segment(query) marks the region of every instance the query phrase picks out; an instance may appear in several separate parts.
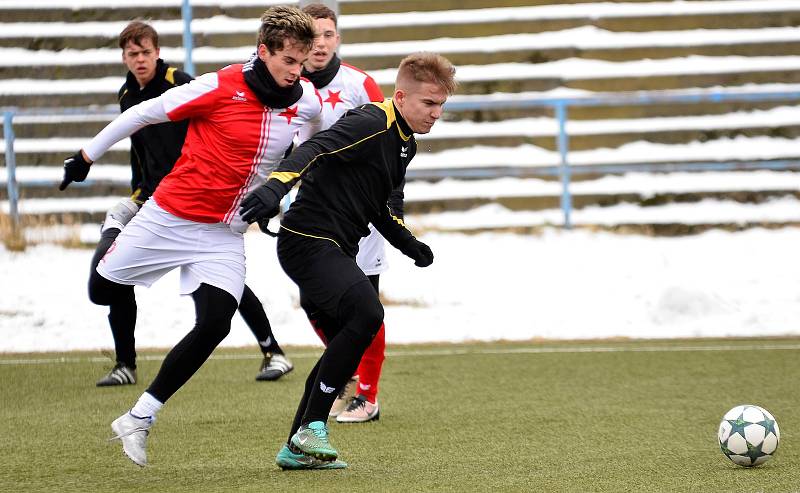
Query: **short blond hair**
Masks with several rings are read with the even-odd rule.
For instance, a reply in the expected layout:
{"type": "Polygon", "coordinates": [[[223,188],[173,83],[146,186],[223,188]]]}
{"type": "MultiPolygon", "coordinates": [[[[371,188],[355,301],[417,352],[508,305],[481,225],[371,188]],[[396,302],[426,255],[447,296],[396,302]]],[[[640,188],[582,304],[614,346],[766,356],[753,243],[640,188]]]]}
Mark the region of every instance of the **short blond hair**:
{"type": "Polygon", "coordinates": [[[450,95],[456,90],[458,84],[455,78],[455,68],[449,60],[439,54],[427,52],[418,52],[406,56],[400,63],[396,79],[396,83],[399,87],[404,82],[409,82],[413,81],[434,83],[442,88],[450,95]]]}
{"type": "Polygon", "coordinates": [[[276,6],[266,10],[260,17],[261,25],[258,32],[257,46],[264,44],[272,55],[283,48],[286,39],[291,39],[301,46],[305,46],[306,51],[311,49],[315,36],[315,30],[314,21],[311,16],[294,7],[286,6],[276,6]]]}

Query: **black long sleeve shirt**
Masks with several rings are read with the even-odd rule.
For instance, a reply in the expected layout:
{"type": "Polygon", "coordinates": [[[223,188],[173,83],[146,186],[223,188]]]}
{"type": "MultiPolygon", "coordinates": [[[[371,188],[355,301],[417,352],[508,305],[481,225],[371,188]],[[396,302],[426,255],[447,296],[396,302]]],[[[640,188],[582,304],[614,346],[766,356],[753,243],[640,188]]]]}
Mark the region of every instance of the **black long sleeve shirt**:
{"type": "Polygon", "coordinates": [[[296,234],[327,239],[337,244],[348,255],[355,256],[359,239],[369,233],[368,223],[372,223],[393,246],[401,248],[413,238],[400,217],[403,212],[392,210],[389,203],[390,195],[394,205],[404,183],[406,168],[416,152],[417,146],[413,133],[391,100],[368,104],[350,110],[328,129],[318,133],[295,149],[271,174],[266,185],[281,196],[285,195],[297,181],[303,179],[296,199],[284,217],[281,228],[296,234]]]}
{"type": "MultiPolygon", "coordinates": [[[[170,172],[181,153],[188,127],[188,120],[169,122],[152,125],[143,128],[132,135],[130,158],[132,178],[131,187],[133,200],[142,203],[150,197],[163,177],[170,172]]],[[[117,93],[121,112],[144,101],[157,97],[175,86],[187,83],[192,80],[191,76],[168,65],[159,58],[153,79],[142,89],[132,72],[128,72],[125,83],[117,93]]]]}

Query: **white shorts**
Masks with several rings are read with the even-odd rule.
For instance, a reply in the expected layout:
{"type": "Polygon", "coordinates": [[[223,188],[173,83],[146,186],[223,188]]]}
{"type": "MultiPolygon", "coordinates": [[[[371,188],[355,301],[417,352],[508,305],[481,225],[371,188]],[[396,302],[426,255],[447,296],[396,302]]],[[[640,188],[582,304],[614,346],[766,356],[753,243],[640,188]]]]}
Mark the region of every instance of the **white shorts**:
{"type": "Polygon", "coordinates": [[[384,272],[388,269],[388,264],[385,253],[385,240],[375,228],[372,224],[369,224],[370,234],[359,241],[359,249],[356,258],[356,263],[367,276],[380,274],[384,272]]]}
{"type": "Polygon", "coordinates": [[[243,235],[232,231],[226,223],[207,224],[191,221],[177,217],[164,210],[151,198],[124,228],[98,265],[97,272],[105,278],[121,284],[149,286],[176,267],[180,267],[180,294],[191,294],[203,283],[217,287],[231,294],[239,302],[242,296],[246,271],[243,235]]]}

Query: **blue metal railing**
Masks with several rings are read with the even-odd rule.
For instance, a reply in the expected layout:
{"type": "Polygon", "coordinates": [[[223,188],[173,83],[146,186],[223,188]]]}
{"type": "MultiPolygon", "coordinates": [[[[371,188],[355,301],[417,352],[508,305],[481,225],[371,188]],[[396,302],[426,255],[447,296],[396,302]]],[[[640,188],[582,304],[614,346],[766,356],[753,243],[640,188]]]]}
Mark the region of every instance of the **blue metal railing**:
{"type": "Polygon", "coordinates": [[[14,150],[14,141],[13,122],[14,112],[10,110],[4,112],[4,129],[3,127],[5,146],[5,154],[7,173],[7,190],[9,201],[9,212],[14,228],[18,227],[19,223],[18,202],[18,187],[16,179],[16,162],[14,150]]]}
{"type": "MultiPolygon", "coordinates": [[[[454,177],[459,178],[487,178],[505,176],[515,177],[535,175],[544,176],[559,176],[562,185],[561,202],[565,228],[571,228],[572,200],[570,185],[572,176],[582,173],[601,174],[637,171],[658,172],[751,170],[760,169],[779,170],[800,169],[800,161],[787,159],[777,160],[758,160],[727,162],[721,161],[658,163],[601,164],[572,167],[569,161],[569,134],[567,129],[568,109],[572,107],[672,104],[687,104],[741,102],[800,102],[800,92],[775,90],[745,92],[734,89],[712,91],[667,91],[624,93],[597,93],[584,97],[553,98],[543,97],[522,97],[518,95],[496,96],[470,96],[455,98],[446,104],[445,110],[449,112],[485,111],[509,109],[540,108],[552,108],[558,123],[556,142],[561,162],[556,166],[528,167],[516,167],[512,166],[483,168],[472,167],[439,169],[409,169],[407,175],[408,180],[454,177]]],[[[17,221],[17,184],[14,176],[13,119],[15,115],[25,115],[106,114],[117,109],[110,107],[92,109],[82,108],[47,108],[20,110],[15,108],[7,109],[4,115],[4,131],[6,142],[6,160],[8,171],[7,187],[12,214],[17,221]]]]}
{"type": "Polygon", "coordinates": [[[185,53],[184,58],[184,64],[183,71],[192,76],[196,75],[193,60],[193,39],[191,27],[192,17],[192,9],[190,0],[182,0],[182,7],[183,31],[183,44],[185,53]]]}

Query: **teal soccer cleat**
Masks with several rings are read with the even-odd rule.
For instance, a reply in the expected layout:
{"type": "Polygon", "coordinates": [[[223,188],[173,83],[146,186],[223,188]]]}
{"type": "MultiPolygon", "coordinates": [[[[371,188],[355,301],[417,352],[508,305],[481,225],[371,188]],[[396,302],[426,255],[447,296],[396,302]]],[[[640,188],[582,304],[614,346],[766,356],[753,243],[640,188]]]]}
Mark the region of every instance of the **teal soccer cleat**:
{"type": "Polygon", "coordinates": [[[338,453],[331,445],[328,440],[328,432],[326,424],[321,421],[315,421],[303,426],[291,437],[291,444],[302,452],[321,460],[326,461],[334,460],[338,457],[338,453]]]}
{"type": "Polygon", "coordinates": [[[305,454],[298,450],[292,450],[289,445],[284,444],[276,457],[276,463],[282,470],[294,470],[317,469],[323,470],[328,469],[342,469],[347,467],[347,463],[339,460],[325,461],[321,460],[309,455],[305,454]]]}

